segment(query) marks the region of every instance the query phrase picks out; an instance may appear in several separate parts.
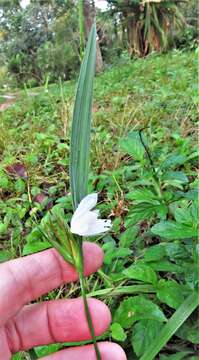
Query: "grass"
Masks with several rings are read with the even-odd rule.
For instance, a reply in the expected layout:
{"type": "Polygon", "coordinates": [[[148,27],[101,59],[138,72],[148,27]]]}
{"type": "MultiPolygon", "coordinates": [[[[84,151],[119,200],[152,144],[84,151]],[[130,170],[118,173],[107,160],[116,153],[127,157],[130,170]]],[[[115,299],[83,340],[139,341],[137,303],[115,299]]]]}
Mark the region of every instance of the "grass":
{"type": "MultiPolygon", "coordinates": [[[[186,302],[187,298],[197,286],[197,206],[195,200],[197,196],[197,139],[196,135],[197,117],[197,58],[194,52],[184,52],[174,51],[163,55],[154,54],[144,59],[121,61],[96,78],[94,89],[93,121],[91,155],[92,169],[90,176],[90,191],[99,191],[101,203],[99,207],[104,216],[110,216],[113,221],[113,232],[98,240],[105,252],[105,260],[102,270],[87,281],[87,290],[107,302],[112,312],[114,325],[107,335],[124,347],[129,359],[140,359],[169,318],[176,315],[175,311],[186,302]],[[136,318],[129,318],[129,307],[136,313],[136,318]],[[137,311],[142,306],[143,313],[137,311]]],[[[69,192],[69,143],[71,115],[75,90],[75,81],[50,85],[48,89],[40,88],[19,92],[16,104],[1,114],[0,127],[0,261],[41,250],[47,246],[41,240],[35,228],[50,207],[58,203],[65,207],[66,219],[70,219],[72,208],[69,192]]],[[[170,336],[169,341],[161,350],[157,358],[161,360],[188,359],[196,360],[198,342],[196,316],[194,310],[189,318],[180,319],[182,325],[174,336],[170,336]]],[[[49,294],[49,298],[79,295],[79,284],[72,284],[68,295],[63,288],[49,294]]],[[[37,352],[42,356],[52,348],[44,347],[37,352]]]]}
{"type": "Polygon", "coordinates": [[[4,99],[1,95],[0,98],[0,104],[4,103],[4,99]]]}

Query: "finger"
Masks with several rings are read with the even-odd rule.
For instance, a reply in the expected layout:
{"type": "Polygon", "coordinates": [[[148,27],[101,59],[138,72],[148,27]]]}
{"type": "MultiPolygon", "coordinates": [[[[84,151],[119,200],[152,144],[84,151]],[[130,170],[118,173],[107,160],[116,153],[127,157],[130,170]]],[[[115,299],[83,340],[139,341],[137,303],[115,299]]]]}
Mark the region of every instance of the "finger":
{"type": "MultiPolygon", "coordinates": [[[[22,258],[10,261],[0,265],[0,327],[10,318],[18,312],[23,305],[28,303],[32,300],[52,290],[62,284],[78,280],[78,275],[73,266],[67,264],[54,248],[22,258]]],[[[84,250],[85,276],[95,271],[101,266],[103,259],[103,254],[101,249],[96,245],[88,242],[84,244],[84,250]]]]}
{"type": "MultiPolygon", "coordinates": [[[[23,310],[19,312],[17,316],[11,320],[4,326],[8,341],[9,347],[12,353],[15,353],[22,350],[26,350],[31,348],[37,346],[60,342],[72,342],[88,340],[91,338],[90,333],[85,314],[83,301],[81,297],[77,299],[52,301],[25,306],[23,310]]],[[[108,307],[101,301],[94,299],[88,299],[89,307],[92,317],[95,334],[97,337],[105,332],[111,321],[111,316],[108,307]]]]}
{"type": "MultiPolygon", "coordinates": [[[[52,355],[45,357],[44,357],[40,360],[77,360],[81,359],[96,360],[96,356],[94,348],[92,345],[86,345],[88,346],[70,348],[65,350],[60,351],[52,355]]],[[[102,360],[127,360],[126,356],[122,348],[118,345],[114,343],[106,342],[102,342],[98,344],[102,360]]]]}

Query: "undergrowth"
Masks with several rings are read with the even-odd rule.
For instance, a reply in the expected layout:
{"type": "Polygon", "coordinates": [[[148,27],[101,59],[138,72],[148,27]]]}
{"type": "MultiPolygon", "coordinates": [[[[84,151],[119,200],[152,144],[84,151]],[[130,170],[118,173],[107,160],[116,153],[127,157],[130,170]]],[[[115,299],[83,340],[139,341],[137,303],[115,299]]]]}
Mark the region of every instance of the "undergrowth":
{"type": "MultiPolygon", "coordinates": [[[[90,192],[95,191],[99,193],[101,213],[113,221],[113,228],[110,234],[96,239],[104,249],[105,255],[104,264],[101,270],[87,281],[87,291],[103,300],[110,306],[114,321],[109,331],[105,336],[119,342],[125,350],[129,359],[140,359],[174,313],[179,309],[198,286],[198,220],[197,139],[196,135],[197,115],[197,60],[194,52],[187,53],[175,51],[164,55],[152,55],[144,59],[119,63],[106,71],[95,80],[91,158],[93,173],[90,174],[90,192]]],[[[46,212],[56,204],[62,204],[65,211],[66,219],[70,220],[72,209],[69,188],[69,175],[66,170],[69,162],[69,144],[71,113],[74,96],[75,82],[67,82],[18,93],[17,103],[0,114],[0,262],[47,248],[49,244],[42,241],[37,226],[46,212]]],[[[162,360],[198,359],[198,322],[196,310],[174,332],[170,332],[169,342],[164,345],[156,358],[162,360]]],[[[48,299],[79,296],[79,284],[72,284],[71,287],[57,289],[48,295],[48,299]]],[[[38,348],[37,353],[41,357],[63,346],[58,344],[38,348]]],[[[14,360],[23,358],[23,354],[17,354],[14,360]]]]}

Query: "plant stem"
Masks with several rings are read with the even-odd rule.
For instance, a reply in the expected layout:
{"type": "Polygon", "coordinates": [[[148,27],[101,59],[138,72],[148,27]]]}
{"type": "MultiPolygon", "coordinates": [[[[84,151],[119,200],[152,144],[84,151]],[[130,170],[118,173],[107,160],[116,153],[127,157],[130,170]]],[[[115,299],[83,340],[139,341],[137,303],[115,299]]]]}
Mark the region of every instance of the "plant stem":
{"type": "Polygon", "coordinates": [[[148,148],[144,141],[143,137],[142,136],[142,131],[145,129],[141,129],[140,131],[139,129],[139,134],[140,140],[144,148],[146,153],[151,167],[153,172],[153,182],[154,188],[158,195],[160,199],[162,198],[162,194],[160,186],[159,181],[157,174],[152,157],[148,148]]]}
{"type": "Polygon", "coordinates": [[[85,280],[83,272],[84,267],[83,260],[82,243],[81,245],[80,244],[81,248],[80,258],[81,262],[78,267],[79,276],[81,291],[84,304],[84,307],[88,325],[90,332],[92,340],[96,355],[97,359],[98,360],[102,360],[101,357],[97,343],[94,330],[93,324],[89,308],[87,299],[85,283],[85,280]]]}
{"type": "Polygon", "coordinates": [[[98,274],[103,281],[105,285],[105,286],[112,287],[113,285],[113,284],[109,277],[100,269],[99,269],[97,273],[98,273],[98,274]]]}
{"type": "Polygon", "coordinates": [[[32,350],[29,350],[28,354],[29,353],[30,360],[34,360],[38,359],[38,358],[34,349],[30,349],[32,350]]]}
{"type": "Polygon", "coordinates": [[[104,289],[97,290],[92,292],[87,295],[90,297],[99,296],[110,297],[122,295],[126,294],[147,293],[154,293],[156,292],[153,286],[149,285],[130,285],[128,286],[124,286],[112,287],[104,289]]]}

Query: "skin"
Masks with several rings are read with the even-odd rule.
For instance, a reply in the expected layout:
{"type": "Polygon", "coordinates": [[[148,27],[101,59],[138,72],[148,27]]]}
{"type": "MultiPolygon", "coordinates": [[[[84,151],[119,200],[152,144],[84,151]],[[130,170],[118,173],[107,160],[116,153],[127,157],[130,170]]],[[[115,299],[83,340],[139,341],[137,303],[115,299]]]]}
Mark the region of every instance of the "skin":
{"type": "MultiPolygon", "coordinates": [[[[0,265],[0,360],[7,360],[11,359],[12,354],[23,350],[27,350],[33,347],[58,342],[66,342],[81,341],[90,339],[90,335],[84,311],[83,303],[81,298],[66,300],[56,300],[30,304],[30,302],[45,294],[63,284],[78,280],[78,275],[72,266],[66,263],[58,253],[53,248],[45,251],[22,258],[7,262],[0,265]]],[[[95,299],[89,299],[89,306],[94,326],[96,336],[101,335],[109,327],[111,320],[110,312],[106,305],[100,301],[95,299]]],[[[77,360],[81,359],[96,360],[96,356],[92,345],[70,348],[41,359],[45,360],[77,360]]],[[[97,245],[86,242],[84,245],[84,259],[85,267],[84,272],[86,276],[96,271],[101,265],[103,261],[103,254],[101,249],[97,245]]],[[[103,360],[126,360],[126,357],[122,349],[116,344],[108,342],[101,342],[99,345],[100,352],[103,360]]]]}

